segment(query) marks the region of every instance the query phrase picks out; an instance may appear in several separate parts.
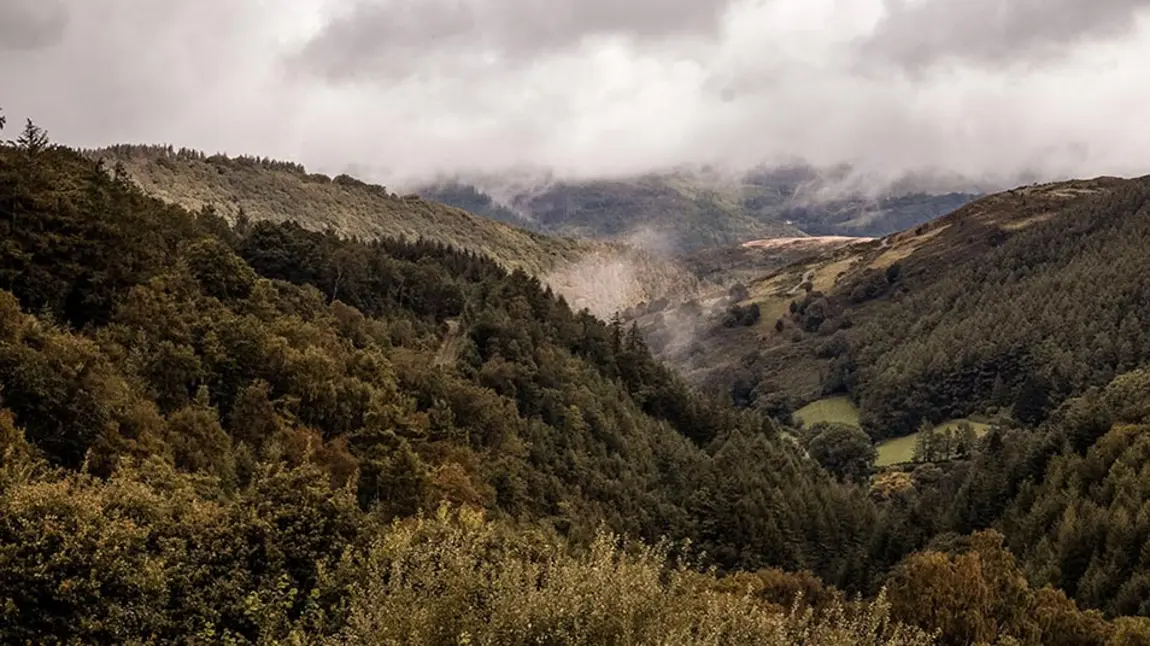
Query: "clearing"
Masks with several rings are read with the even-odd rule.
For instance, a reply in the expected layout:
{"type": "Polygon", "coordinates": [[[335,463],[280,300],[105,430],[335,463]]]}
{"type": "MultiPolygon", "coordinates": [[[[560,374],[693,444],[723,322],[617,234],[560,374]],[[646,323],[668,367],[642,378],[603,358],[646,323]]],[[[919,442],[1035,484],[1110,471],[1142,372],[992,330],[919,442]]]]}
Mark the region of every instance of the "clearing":
{"type": "Polygon", "coordinates": [[[860,423],[859,411],[847,396],[817,400],[795,412],[794,417],[798,425],[806,427],[821,423],[835,423],[859,427],[860,423]]]}
{"type": "MultiPolygon", "coordinates": [[[[877,446],[877,457],[875,465],[879,467],[891,466],[912,461],[916,442],[919,434],[915,433],[911,435],[884,441],[877,446]]],[[[939,431],[949,428],[955,428],[964,421],[972,426],[979,438],[991,429],[989,424],[966,419],[957,419],[945,422],[937,426],[934,430],[939,431]]]]}

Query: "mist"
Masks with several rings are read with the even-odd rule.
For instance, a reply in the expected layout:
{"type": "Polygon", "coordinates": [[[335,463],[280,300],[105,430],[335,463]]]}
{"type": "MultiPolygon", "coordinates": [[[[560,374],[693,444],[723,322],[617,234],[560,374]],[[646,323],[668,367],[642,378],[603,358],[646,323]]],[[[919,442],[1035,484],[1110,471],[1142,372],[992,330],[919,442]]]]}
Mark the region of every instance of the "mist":
{"type": "Polygon", "coordinates": [[[445,175],[513,176],[569,180],[626,176],[692,166],[731,172],[798,161],[820,167],[850,166],[852,184],[869,188],[915,177],[944,178],[951,184],[1004,185],[1032,180],[1150,173],[1150,134],[1140,108],[1150,103],[1144,68],[1150,54],[1149,0],[1019,0],[1006,5],[990,0],[679,0],[673,2],[594,0],[7,0],[0,5],[0,106],[13,124],[30,116],[58,141],[87,148],[121,142],[157,143],[294,160],[326,174],[349,171],[400,190],[445,175]]]}

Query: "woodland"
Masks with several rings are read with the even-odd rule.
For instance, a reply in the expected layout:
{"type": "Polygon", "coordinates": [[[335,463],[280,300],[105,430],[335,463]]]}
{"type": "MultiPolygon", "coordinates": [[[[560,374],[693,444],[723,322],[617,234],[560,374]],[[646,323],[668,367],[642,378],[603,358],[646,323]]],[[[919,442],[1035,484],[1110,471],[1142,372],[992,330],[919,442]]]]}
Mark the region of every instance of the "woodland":
{"type": "Polygon", "coordinates": [[[0,642],[16,644],[160,643],[523,644],[1150,644],[1150,433],[1150,383],[1139,293],[1110,279],[1145,260],[1130,247],[1104,249],[1144,225],[1145,188],[1136,184],[1057,226],[1096,228],[1089,243],[1056,227],[1005,243],[1030,249],[1026,262],[973,264],[964,277],[988,286],[967,304],[950,283],[890,305],[888,326],[920,325],[923,346],[897,349],[875,328],[849,348],[848,380],[866,403],[868,430],[995,398],[1016,407],[1015,423],[996,426],[965,450],[894,470],[874,470],[866,454],[868,435],[830,427],[806,431],[697,389],[653,357],[639,329],[576,310],[529,272],[431,238],[355,237],[246,215],[226,219],[209,206],[193,211],[147,195],[119,165],[55,144],[30,121],[0,152],[0,642]],[[983,371],[1013,346],[1045,349],[993,371],[972,391],[958,389],[952,365],[983,371]],[[1052,297],[1072,277],[1098,296],[1078,304],[1052,297]],[[1096,328],[1059,327],[1069,308],[1088,313],[1096,328]],[[932,384],[911,402],[897,399],[909,379],[932,384]],[[1012,334],[985,335],[980,320],[1003,324],[1012,334]]]}

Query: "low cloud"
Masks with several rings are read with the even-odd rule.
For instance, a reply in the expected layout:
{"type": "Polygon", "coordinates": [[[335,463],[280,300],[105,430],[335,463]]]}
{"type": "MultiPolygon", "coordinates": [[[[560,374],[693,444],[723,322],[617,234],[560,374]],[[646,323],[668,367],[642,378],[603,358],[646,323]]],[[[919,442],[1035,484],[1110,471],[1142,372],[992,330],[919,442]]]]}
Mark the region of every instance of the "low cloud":
{"type": "Polygon", "coordinates": [[[943,61],[970,62],[981,65],[1017,65],[1063,58],[1073,53],[1076,45],[1127,36],[1134,30],[1139,13],[1150,6],[1150,0],[967,0],[885,0],[886,14],[862,48],[863,60],[873,55],[917,72],[943,61]]]}
{"type": "Polygon", "coordinates": [[[0,7],[0,51],[11,50],[32,50],[58,43],[62,38],[68,23],[68,12],[59,0],[6,0],[0,7]]]}
{"type": "Polygon", "coordinates": [[[1138,107],[1150,103],[1144,68],[1150,52],[1145,0],[1020,0],[1004,3],[987,0],[610,0],[281,0],[5,0],[0,9],[0,104],[14,121],[30,116],[64,142],[88,147],[119,142],[152,142],[292,159],[329,174],[351,168],[398,189],[446,174],[539,176],[560,179],[611,177],[706,164],[725,171],[801,161],[825,168],[847,163],[867,186],[917,176],[961,177],[978,184],[1150,171],[1150,136],[1138,107]]]}
{"type": "Polygon", "coordinates": [[[336,82],[351,78],[389,80],[417,75],[430,66],[439,74],[460,75],[485,68],[531,66],[539,57],[572,50],[588,38],[619,35],[644,43],[680,38],[715,36],[729,0],[463,0],[359,0],[349,9],[341,11],[292,58],[293,63],[336,82]]]}

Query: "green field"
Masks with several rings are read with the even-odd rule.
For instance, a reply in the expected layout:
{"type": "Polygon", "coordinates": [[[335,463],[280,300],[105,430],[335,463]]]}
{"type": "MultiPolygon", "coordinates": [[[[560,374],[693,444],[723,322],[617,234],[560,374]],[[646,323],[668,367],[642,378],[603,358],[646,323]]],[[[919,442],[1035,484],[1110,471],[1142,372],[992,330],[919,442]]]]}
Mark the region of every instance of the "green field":
{"type": "Polygon", "coordinates": [[[858,408],[846,397],[834,397],[816,401],[802,408],[794,413],[795,420],[800,426],[807,427],[820,423],[835,423],[849,425],[857,427],[861,424],[858,408]]]}
{"type": "MultiPolygon", "coordinates": [[[[796,423],[803,427],[808,427],[820,423],[838,423],[857,427],[861,425],[858,408],[846,397],[833,397],[815,401],[797,411],[793,415],[796,423]]],[[[877,453],[876,466],[883,467],[912,461],[918,433],[888,440],[877,445],[877,453]]],[[[940,424],[934,429],[940,431],[950,427],[956,427],[963,422],[970,423],[978,436],[984,435],[990,428],[989,424],[968,419],[955,419],[940,424]]]]}
{"type": "MultiPolygon", "coordinates": [[[[913,459],[915,445],[918,435],[918,433],[885,441],[877,445],[877,458],[875,464],[879,467],[889,466],[902,463],[909,462],[913,459]]],[[[967,422],[973,427],[976,433],[980,437],[989,430],[991,425],[966,419],[958,419],[945,422],[937,426],[935,430],[943,430],[949,427],[956,427],[962,422],[967,422]]]]}

